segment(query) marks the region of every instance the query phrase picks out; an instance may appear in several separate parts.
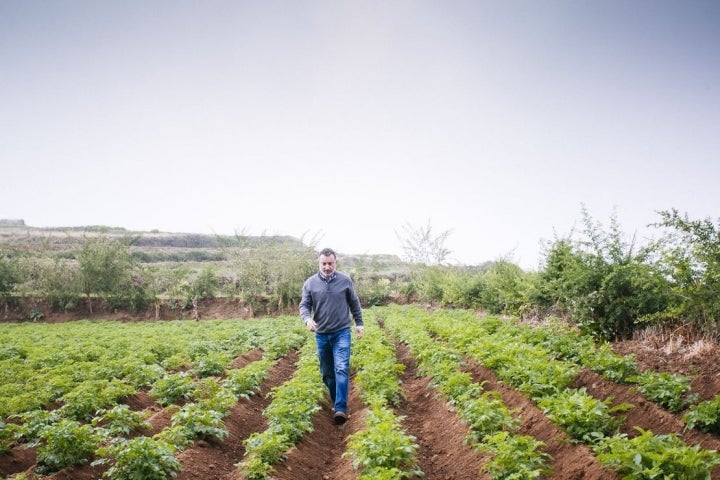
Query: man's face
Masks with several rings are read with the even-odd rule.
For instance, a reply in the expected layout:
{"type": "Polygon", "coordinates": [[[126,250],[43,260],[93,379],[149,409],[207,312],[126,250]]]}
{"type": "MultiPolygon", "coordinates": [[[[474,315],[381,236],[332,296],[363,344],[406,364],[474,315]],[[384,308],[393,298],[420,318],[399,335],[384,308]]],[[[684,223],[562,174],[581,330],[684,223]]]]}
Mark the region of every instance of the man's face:
{"type": "Polygon", "coordinates": [[[336,259],[334,255],[327,256],[322,254],[319,258],[319,268],[322,274],[326,277],[331,275],[335,271],[336,265],[336,259]]]}

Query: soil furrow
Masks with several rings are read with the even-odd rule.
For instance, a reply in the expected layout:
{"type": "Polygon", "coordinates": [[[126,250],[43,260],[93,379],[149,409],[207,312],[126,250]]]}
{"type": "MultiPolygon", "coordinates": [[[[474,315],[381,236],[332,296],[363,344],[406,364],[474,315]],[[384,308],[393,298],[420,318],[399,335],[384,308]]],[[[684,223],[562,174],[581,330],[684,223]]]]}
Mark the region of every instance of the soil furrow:
{"type": "Polygon", "coordinates": [[[239,477],[236,464],[241,461],[245,451],[243,442],[251,433],[263,431],[267,428],[267,422],[262,412],[270,403],[272,399],[267,395],[273,388],[289,380],[295,371],[298,353],[294,351],[288,355],[278,360],[270,370],[266,379],[262,385],[261,392],[235,404],[224,421],[229,435],[221,441],[198,441],[190,448],[178,455],[182,468],[177,480],[189,480],[234,479],[239,477]]]}
{"type": "Polygon", "coordinates": [[[419,447],[417,453],[419,467],[425,474],[423,478],[427,480],[459,480],[484,478],[479,476],[479,471],[483,464],[483,456],[464,443],[468,430],[467,426],[459,419],[454,411],[429,384],[429,377],[418,377],[416,363],[411,353],[406,345],[397,343],[396,346],[399,362],[405,365],[405,371],[402,377],[404,400],[396,411],[396,415],[405,417],[402,423],[406,433],[414,436],[419,447]]]}
{"type": "Polygon", "coordinates": [[[335,425],[332,419],[332,413],[329,404],[324,404],[322,410],[316,414],[313,420],[313,431],[304,435],[300,442],[288,451],[286,460],[275,466],[275,471],[271,478],[275,480],[352,480],[357,478],[357,472],[352,465],[352,459],[343,456],[347,446],[347,438],[354,433],[364,428],[364,414],[365,410],[359,398],[359,394],[351,378],[351,389],[348,403],[349,419],[343,426],[335,425]]]}

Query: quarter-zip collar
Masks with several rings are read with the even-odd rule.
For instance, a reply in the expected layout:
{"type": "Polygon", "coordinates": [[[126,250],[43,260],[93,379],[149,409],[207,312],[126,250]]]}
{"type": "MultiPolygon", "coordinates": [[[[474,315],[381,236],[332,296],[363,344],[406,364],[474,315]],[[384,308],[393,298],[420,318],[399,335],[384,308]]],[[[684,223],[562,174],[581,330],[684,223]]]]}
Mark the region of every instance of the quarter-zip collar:
{"type": "Polygon", "coordinates": [[[319,275],[322,280],[326,283],[328,283],[334,279],[336,275],[336,271],[332,271],[334,272],[330,275],[326,277],[322,272],[318,272],[319,275]]]}

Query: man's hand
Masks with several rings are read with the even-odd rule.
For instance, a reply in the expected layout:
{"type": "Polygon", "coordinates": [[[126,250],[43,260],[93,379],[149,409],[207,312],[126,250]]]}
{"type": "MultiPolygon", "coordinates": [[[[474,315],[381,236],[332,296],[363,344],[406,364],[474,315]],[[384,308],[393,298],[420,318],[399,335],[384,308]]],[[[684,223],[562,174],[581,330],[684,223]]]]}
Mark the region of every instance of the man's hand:
{"type": "Polygon", "coordinates": [[[314,332],[316,331],[317,327],[317,325],[314,320],[311,319],[306,322],[306,326],[309,331],[314,332]]]}
{"type": "Polygon", "coordinates": [[[364,327],[362,326],[356,326],[356,334],[358,338],[362,338],[364,331],[364,327]]]}

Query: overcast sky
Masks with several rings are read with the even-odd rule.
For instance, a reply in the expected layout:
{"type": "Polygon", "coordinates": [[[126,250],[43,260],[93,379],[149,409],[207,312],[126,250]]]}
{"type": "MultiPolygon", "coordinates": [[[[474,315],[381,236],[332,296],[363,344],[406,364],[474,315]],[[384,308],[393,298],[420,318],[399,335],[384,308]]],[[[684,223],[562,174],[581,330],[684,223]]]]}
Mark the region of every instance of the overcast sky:
{"type": "Polygon", "coordinates": [[[0,218],[22,218],[31,227],[105,225],[137,230],[230,234],[237,232],[303,236],[347,254],[402,253],[397,233],[406,225],[452,231],[446,243],[453,261],[471,265],[507,256],[525,268],[538,268],[542,243],[580,227],[583,204],[595,220],[607,225],[614,210],[626,234],[653,234],[645,226],[660,219],[656,211],[674,208],[694,219],[720,219],[720,2],[713,0],[621,0],[371,1],[0,0],[0,218]]]}

